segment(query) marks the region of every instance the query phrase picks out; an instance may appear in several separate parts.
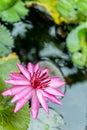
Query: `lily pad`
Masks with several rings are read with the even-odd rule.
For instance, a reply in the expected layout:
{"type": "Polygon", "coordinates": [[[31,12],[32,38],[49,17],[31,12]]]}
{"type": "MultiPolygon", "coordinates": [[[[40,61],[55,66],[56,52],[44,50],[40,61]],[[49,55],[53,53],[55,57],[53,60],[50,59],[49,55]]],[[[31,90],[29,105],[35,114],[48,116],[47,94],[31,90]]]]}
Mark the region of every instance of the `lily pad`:
{"type": "Polygon", "coordinates": [[[68,20],[66,21],[69,23],[74,23],[78,22],[76,23],[83,21],[87,21],[87,9],[86,4],[87,6],[87,0],[59,0],[57,5],[57,9],[58,11],[62,16],[63,17],[68,20]]]}
{"type": "Polygon", "coordinates": [[[0,0],[0,11],[2,11],[12,7],[15,3],[17,0],[0,0]]]}
{"type": "Polygon", "coordinates": [[[1,17],[3,21],[11,22],[15,22],[20,21],[20,16],[24,16],[28,14],[28,10],[29,9],[25,8],[25,3],[20,0],[19,0],[14,3],[16,4],[12,4],[14,5],[10,8],[9,8],[6,10],[0,12],[0,17],[1,17]]]}
{"type": "Polygon", "coordinates": [[[7,57],[0,58],[0,130],[27,130],[30,118],[29,109],[28,104],[25,105],[19,112],[15,113],[13,112],[14,106],[15,104],[10,103],[10,101],[11,97],[3,97],[1,94],[3,91],[9,87],[9,85],[7,85],[4,81],[4,80],[9,78],[9,72],[11,72],[18,71],[16,67],[16,63],[20,62],[19,61],[18,56],[14,53],[12,54],[11,54],[7,57]]]}
{"type": "Polygon", "coordinates": [[[72,61],[79,66],[87,66],[87,22],[85,23],[84,23],[80,25],[75,29],[71,31],[67,38],[66,43],[67,41],[67,46],[69,50],[72,54],[72,61]]]}
{"type": "MultiPolygon", "coordinates": [[[[18,56],[14,53],[12,53],[6,57],[0,58],[0,80],[1,78],[4,82],[4,80],[9,78],[9,73],[11,72],[18,71],[17,67],[16,66],[16,65],[19,61],[18,56]]],[[[5,90],[7,88],[6,86],[5,90]]],[[[3,87],[4,89],[4,86],[3,87]]]]}
{"type": "Polygon", "coordinates": [[[68,22],[75,21],[77,20],[76,12],[74,8],[75,8],[76,4],[74,0],[59,0],[57,5],[57,9],[63,17],[67,19],[68,22]]]}
{"type": "Polygon", "coordinates": [[[13,43],[13,39],[9,31],[5,26],[1,25],[0,26],[0,57],[5,55],[11,52],[11,50],[14,46],[13,43]]]}
{"type": "Polygon", "coordinates": [[[31,119],[30,122],[29,129],[27,130],[59,130],[59,127],[63,125],[64,123],[63,119],[58,113],[51,109],[50,108],[50,113],[51,114],[47,115],[42,108],[40,108],[40,110],[39,115],[37,120],[35,120],[31,119]]]}

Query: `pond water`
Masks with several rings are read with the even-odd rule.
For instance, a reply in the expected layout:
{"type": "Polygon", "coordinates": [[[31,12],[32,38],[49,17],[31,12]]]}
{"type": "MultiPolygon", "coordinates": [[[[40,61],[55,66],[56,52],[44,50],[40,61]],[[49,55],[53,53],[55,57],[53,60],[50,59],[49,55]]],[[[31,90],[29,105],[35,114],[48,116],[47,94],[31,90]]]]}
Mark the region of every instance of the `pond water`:
{"type": "Polygon", "coordinates": [[[67,83],[66,87],[65,96],[61,101],[63,105],[62,106],[58,106],[51,103],[49,105],[57,112],[61,115],[64,121],[64,125],[59,128],[61,130],[87,130],[87,69],[85,68],[81,68],[74,65],[73,64],[70,59],[70,55],[66,47],[65,41],[65,37],[60,35],[58,35],[58,31],[59,27],[54,25],[52,22],[45,20],[41,16],[35,15],[31,11],[30,16],[29,16],[21,22],[17,23],[14,24],[14,27],[12,27],[12,35],[14,35],[16,48],[13,49],[14,52],[15,50],[18,54],[20,58],[23,63],[27,64],[28,61],[35,63],[44,59],[52,61],[61,71],[67,83]]]}

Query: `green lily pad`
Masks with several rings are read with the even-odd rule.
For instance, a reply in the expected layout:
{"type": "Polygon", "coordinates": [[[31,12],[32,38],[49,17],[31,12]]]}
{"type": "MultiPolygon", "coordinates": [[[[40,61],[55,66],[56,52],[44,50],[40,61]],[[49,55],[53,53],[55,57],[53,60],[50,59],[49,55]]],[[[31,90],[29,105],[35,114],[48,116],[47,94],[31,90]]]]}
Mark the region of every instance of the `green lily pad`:
{"type": "Polygon", "coordinates": [[[8,29],[4,26],[2,25],[0,25],[0,57],[5,55],[11,52],[11,50],[14,46],[13,43],[13,39],[9,31],[10,30],[6,30],[8,29]]]}
{"type": "Polygon", "coordinates": [[[75,22],[79,23],[77,22],[87,21],[87,5],[86,7],[87,3],[87,0],[59,0],[57,6],[57,10],[60,12],[61,16],[67,19],[68,23],[77,23],[75,22]]]}
{"type": "Polygon", "coordinates": [[[28,104],[25,105],[19,112],[15,113],[13,111],[15,104],[10,103],[11,97],[5,97],[1,95],[1,93],[5,90],[10,87],[10,86],[5,83],[4,81],[5,79],[9,79],[9,72],[11,72],[18,71],[16,67],[16,65],[19,61],[19,60],[16,54],[14,53],[12,54],[11,54],[7,57],[0,58],[0,126],[0,130],[27,130],[30,118],[29,109],[28,104]]]}
{"type": "Polygon", "coordinates": [[[77,53],[74,53],[72,57],[72,61],[79,66],[84,66],[86,62],[86,58],[79,52],[75,52],[77,53]]]}
{"type": "Polygon", "coordinates": [[[6,10],[7,9],[13,6],[17,0],[0,0],[0,11],[6,10]]]}
{"type": "Polygon", "coordinates": [[[24,16],[28,14],[28,10],[29,9],[25,8],[25,3],[20,0],[19,0],[14,3],[16,4],[12,4],[14,5],[10,8],[9,8],[6,10],[0,12],[0,17],[1,17],[3,21],[11,22],[15,22],[20,21],[20,16],[24,16]]]}
{"type": "MultiPolygon", "coordinates": [[[[4,80],[9,78],[9,73],[12,72],[18,71],[17,67],[16,66],[16,65],[19,61],[18,56],[14,53],[11,54],[6,57],[0,58],[0,80],[1,78],[4,82],[4,80]]],[[[4,86],[2,87],[6,89],[8,87],[4,87],[4,86]]],[[[7,86],[8,86],[8,85],[7,84],[7,86]]]]}
{"type": "Polygon", "coordinates": [[[73,0],[59,0],[57,5],[57,9],[63,17],[67,19],[68,22],[72,22],[77,20],[76,11],[74,9],[76,5],[75,1],[73,0]]]}
{"type": "Polygon", "coordinates": [[[83,13],[87,16],[87,0],[81,0],[77,1],[77,6],[79,10],[79,11],[83,13]],[[84,10],[85,10],[85,11],[84,12],[84,10]]]}
{"type": "Polygon", "coordinates": [[[69,34],[66,41],[67,45],[67,47],[71,53],[72,55],[72,60],[76,65],[81,66],[87,66],[87,22],[85,23],[84,23],[80,25],[69,33],[69,34]]]}
{"type": "Polygon", "coordinates": [[[63,125],[64,125],[64,123],[63,119],[58,113],[51,109],[50,108],[50,113],[48,116],[42,108],[40,108],[38,119],[36,120],[31,119],[30,123],[29,128],[28,130],[59,130],[59,127],[63,125]]]}

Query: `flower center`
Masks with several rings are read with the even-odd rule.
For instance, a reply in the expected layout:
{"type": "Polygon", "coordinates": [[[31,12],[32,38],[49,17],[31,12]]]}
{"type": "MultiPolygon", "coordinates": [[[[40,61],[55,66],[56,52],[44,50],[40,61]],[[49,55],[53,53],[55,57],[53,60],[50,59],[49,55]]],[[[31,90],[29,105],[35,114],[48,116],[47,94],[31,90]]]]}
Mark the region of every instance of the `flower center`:
{"type": "Polygon", "coordinates": [[[44,88],[48,87],[48,85],[50,81],[49,77],[48,79],[47,76],[44,75],[39,77],[39,73],[34,73],[32,77],[31,78],[31,86],[36,89],[44,88]]]}
{"type": "Polygon", "coordinates": [[[34,87],[36,87],[36,88],[40,86],[41,81],[38,79],[39,80],[35,80],[34,83],[34,87]]]}
{"type": "Polygon", "coordinates": [[[31,80],[31,84],[33,88],[40,88],[41,86],[40,87],[41,81],[40,79],[36,79],[32,81],[31,80]]]}

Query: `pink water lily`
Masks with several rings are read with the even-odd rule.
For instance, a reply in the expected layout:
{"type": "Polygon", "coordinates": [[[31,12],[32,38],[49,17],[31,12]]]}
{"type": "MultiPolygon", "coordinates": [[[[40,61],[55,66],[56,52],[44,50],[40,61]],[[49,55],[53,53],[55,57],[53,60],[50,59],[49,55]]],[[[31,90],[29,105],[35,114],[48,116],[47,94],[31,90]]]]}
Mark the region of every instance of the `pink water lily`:
{"type": "Polygon", "coordinates": [[[30,99],[32,99],[30,111],[33,118],[36,119],[38,115],[40,104],[41,104],[45,111],[49,114],[49,110],[47,102],[47,100],[51,100],[50,101],[55,103],[59,105],[61,105],[61,103],[58,98],[57,95],[60,96],[64,96],[64,92],[63,94],[58,88],[65,85],[65,82],[63,81],[58,77],[49,77],[48,74],[48,69],[41,70],[40,68],[40,64],[39,63],[34,66],[32,63],[28,63],[27,69],[26,67],[25,67],[21,64],[17,64],[18,67],[21,73],[13,73],[15,72],[10,73],[10,79],[4,81],[8,84],[10,84],[14,85],[7,90],[2,93],[3,96],[14,96],[11,101],[13,104],[13,102],[17,102],[15,107],[14,110],[15,113],[23,107],[29,100],[30,99]]]}

